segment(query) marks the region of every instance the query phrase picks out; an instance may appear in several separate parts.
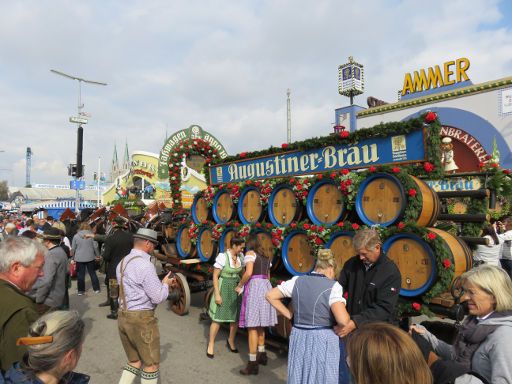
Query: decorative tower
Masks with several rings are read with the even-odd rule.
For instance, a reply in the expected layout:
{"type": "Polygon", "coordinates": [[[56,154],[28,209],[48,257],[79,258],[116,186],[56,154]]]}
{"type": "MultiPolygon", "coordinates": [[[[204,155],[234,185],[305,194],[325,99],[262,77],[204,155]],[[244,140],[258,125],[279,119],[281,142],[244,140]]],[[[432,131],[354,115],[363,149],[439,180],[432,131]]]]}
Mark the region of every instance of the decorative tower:
{"type": "Polygon", "coordinates": [[[130,159],[127,141],[125,143],[124,159],[123,157],[122,170],[123,172],[128,171],[130,168],[130,159]]]}
{"type": "Polygon", "coordinates": [[[360,94],[364,93],[364,69],[363,65],[358,63],[354,61],[352,56],[348,58],[349,62],[338,67],[338,90],[339,94],[345,96],[350,97],[350,105],[353,105],[353,97],[360,94]]]}
{"type": "Polygon", "coordinates": [[[116,143],[114,146],[114,150],[112,159],[110,175],[110,182],[113,182],[115,179],[119,174],[119,166],[117,152],[116,143]]]}

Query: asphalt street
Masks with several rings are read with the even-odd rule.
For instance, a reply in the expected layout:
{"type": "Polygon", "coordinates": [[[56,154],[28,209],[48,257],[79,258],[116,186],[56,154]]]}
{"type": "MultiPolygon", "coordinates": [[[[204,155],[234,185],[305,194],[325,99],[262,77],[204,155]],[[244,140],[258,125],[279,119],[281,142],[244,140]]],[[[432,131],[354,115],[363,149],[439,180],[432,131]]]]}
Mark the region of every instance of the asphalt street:
{"type": "MultiPolygon", "coordinates": [[[[268,348],[269,362],[267,366],[260,366],[260,375],[245,377],[240,375],[238,371],[246,365],[248,348],[246,335],[237,335],[237,344],[240,354],[230,353],[226,346],[227,331],[223,329],[219,332],[215,348],[215,359],[206,358],[206,343],[210,322],[200,320],[205,293],[197,293],[192,295],[191,305],[189,314],[181,317],[176,315],[168,309],[167,303],[160,305],[157,310],[161,337],[161,383],[220,383],[224,384],[239,383],[286,383],[287,357],[286,352],[275,348],[268,348]]],[[[117,321],[107,319],[108,307],[99,308],[98,304],[106,299],[106,291],[96,294],[92,291],[89,278],[86,277],[87,293],[83,296],[76,296],[76,281],[73,281],[73,287],[69,290],[71,308],[81,312],[86,325],[86,336],[80,361],[75,371],[91,375],[91,383],[117,383],[126,360],[117,329],[117,321]]],[[[104,279],[104,275],[99,275],[100,281],[104,279]]]]}

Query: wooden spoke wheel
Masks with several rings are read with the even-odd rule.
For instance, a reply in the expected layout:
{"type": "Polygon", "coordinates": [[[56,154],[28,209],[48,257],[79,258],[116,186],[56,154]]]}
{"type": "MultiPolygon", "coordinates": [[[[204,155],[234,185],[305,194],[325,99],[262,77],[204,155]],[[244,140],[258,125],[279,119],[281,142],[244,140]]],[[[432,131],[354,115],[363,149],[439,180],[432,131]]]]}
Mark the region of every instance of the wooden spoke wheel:
{"type": "Polygon", "coordinates": [[[214,288],[212,287],[206,291],[204,299],[204,308],[207,312],[208,311],[211,300],[214,290],[214,288]]]}
{"type": "Polygon", "coordinates": [[[188,313],[190,305],[190,301],[191,295],[188,283],[184,275],[180,273],[176,273],[176,278],[178,285],[179,295],[179,299],[175,303],[171,303],[171,310],[178,315],[182,316],[188,313]]]}

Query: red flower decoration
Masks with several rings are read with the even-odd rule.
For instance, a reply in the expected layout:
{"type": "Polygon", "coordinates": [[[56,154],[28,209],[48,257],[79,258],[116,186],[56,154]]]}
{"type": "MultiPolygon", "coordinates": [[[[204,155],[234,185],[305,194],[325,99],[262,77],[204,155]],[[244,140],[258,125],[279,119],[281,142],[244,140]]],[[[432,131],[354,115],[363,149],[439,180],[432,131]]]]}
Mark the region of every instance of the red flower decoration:
{"type": "Polygon", "coordinates": [[[400,168],[398,167],[394,167],[390,170],[394,173],[398,173],[400,172],[400,168]]]}
{"type": "Polygon", "coordinates": [[[434,169],[435,168],[433,164],[429,162],[425,162],[423,165],[424,170],[428,173],[432,172],[434,169]]]}
{"type": "Polygon", "coordinates": [[[399,229],[403,229],[405,226],[406,225],[402,222],[399,222],[397,225],[397,226],[399,229]]]}
{"type": "Polygon", "coordinates": [[[343,175],[347,175],[351,172],[347,169],[343,169],[339,171],[341,172],[340,173],[343,175]]]}
{"type": "Polygon", "coordinates": [[[431,111],[426,114],[424,119],[426,123],[430,123],[436,120],[437,118],[437,114],[434,112],[431,111]]]}
{"type": "Polygon", "coordinates": [[[242,152],[239,154],[240,158],[245,158],[247,156],[247,152],[242,152]]]}
{"type": "Polygon", "coordinates": [[[320,180],[324,177],[323,176],[322,174],[318,174],[317,177],[318,180],[320,180]]]}
{"type": "Polygon", "coordinates": [[[251,180],[247,180],[246,183],[246,185],[251,185],[252,183],[252,181],[251,180]]]}
{"type": "Polygon", "coordinates": [[[435,233],[431,232],[430,231],[427,235],[427,238],[430,240],[432,240],[436,239],[437,235],[435,233]]]}
{"type": "Polygon", "coordinates": [[[491,155],[487,154],[485,157],[486,160],[490,160],[491,159],[491,155]]]}
{"type": "Polygon", "coordinates": [[[415,189],[409,189],[408,194],[411,197],[415,197],[417,194],[417,190],[415,189]]]}
{"type": "Polygon", "coordinates": [[[305,223],[303,225],[303,229],[308,230],[309,230],[311,226],[309,225],[311,224],[305,223]]]}
{"type": "Polygon", "coordinates": [[[489,164],[491,165],[490,166],[494,168],[498,168],[499,166],[499,164],[494,162],[489,164]]]}
{"type": "Polygon", "coordinates": [[[377,168],[374,166],[370,166],[368,170],[370,171],[368,172],[376,172],[377,168]]]}
{"type": "Polygon", "coordinates": [[[443,261],[443,265],[445,269],[446,269],[450,268],[452,264],[450,260],[448,259],[444,259],[443,261]]]}
{"type": "Polygon", "coordinates": [[[345,131],[340,132],[339,136],[343,139],[346,138],[350,137],[349,136],[349,132],[344,130],[345,131]]]}
{"type": "Polygon", "coordinates": [[[482,168],[486,165],[484,162],[479,162],[479,167],[482,168]]]}
{"type": "Polygon", "coordinates": [[[311,225],[310,229],[313,231],[316,231],[317,229],[316,225],[311,225]]]}
{"type": "Polygon", "coordinates": [[[336,224],[338,227],[344,227],[344,223],[345,222],[341,221],[336,224]]]}
{"type": "Polygon", "coordinates": [[[283,143],[281,146],[282,149],[287,149],[289,145],[287,143],[283,143]]]}
{"type": "Polygon", "coordinates": [[[317,232],[323,232],[325,228],[322,226],[318,226],[317,230],[319,231],[317,232]]]}
{"type": "Polygon", "coordinates": [[[320,245],[323,244],[323,240],[321,238],[317,237],[315,239],[315,243],[316,245],[320,245]]]}
{"type": "Polygon", "coordinates": [[[412,308],[417,311],[420,311],[422,306],[420,306],[422,305],[416,302],[415,302],[413,303],[412,304],[412,308]]]}
{"type": "Polygon", "coordinates": [[[295,184],[295,182],[296,180],[292,178],[289,180],[290,185],[291,184],[295,184]]]}
{"type": "Polygon", "coordinates": [[[336,173],[332,172],[334,173],[331,173],[330,177],[331,179],[335,179],[336,177],[336,173]]]}
{"type": "Polygon", "coordinates": [[[355,223],[354,224],[353,222],[352,227],[354,230],[358,230],[359,228],[359,224],[355,223]]]}
{"type": "Polygon", "coordinates": [[[508,169],[504,169],[503,172],[504,174],[508,175],[512,172],[508,169]]]}
{"type": "Polygon", "coordinates": [[[259,228],[259,226],[260,228],[262,224],[260,222],[256,222],[255,226],[259,228]]]}
{"type": "Polygon", "coordinates": [[[346,290],[343,294],[343,298],[346,299],[348,299],[348,293],[346,290]]]}
{"type": "Polygon", "coordinates": [[[297,223],[293,222],[291,224],[290,222],[290,227],[293,228],[293,229],[297,227],[297,223]]]}
{"type": "Polygon", "coordinates": [[[271,223],[267,223],[266,226],[269,230],[270,229],[272,228],[272,224],[271,223]]]}

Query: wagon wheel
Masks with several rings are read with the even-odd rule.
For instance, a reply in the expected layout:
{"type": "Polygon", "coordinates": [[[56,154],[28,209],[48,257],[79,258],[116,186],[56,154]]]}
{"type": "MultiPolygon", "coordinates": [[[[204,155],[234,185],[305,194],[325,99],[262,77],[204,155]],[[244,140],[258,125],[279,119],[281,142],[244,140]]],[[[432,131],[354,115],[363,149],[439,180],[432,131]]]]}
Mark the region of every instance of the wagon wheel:
{"type": "Polygon", "coordinates": [[[212,287],[206,291],[204,298],[204,307],[203,307],[206,312],[208,311],[211,300],[214,290],[214,288],[212,287]]]}
{"type": "Polygon", "coordinates": [[[188,283],[184,275],[180,273],[176,273],[176,280],[178,284],[179,298],[175,303],[171,303],[171,310],[178,315],[182,316],[188,313],[190,305],[190,299],[191,295],[188,283]]]}

